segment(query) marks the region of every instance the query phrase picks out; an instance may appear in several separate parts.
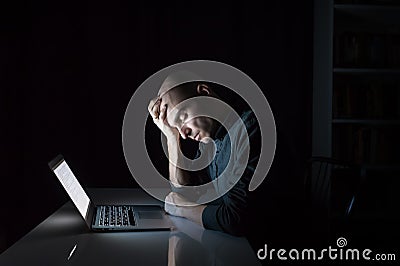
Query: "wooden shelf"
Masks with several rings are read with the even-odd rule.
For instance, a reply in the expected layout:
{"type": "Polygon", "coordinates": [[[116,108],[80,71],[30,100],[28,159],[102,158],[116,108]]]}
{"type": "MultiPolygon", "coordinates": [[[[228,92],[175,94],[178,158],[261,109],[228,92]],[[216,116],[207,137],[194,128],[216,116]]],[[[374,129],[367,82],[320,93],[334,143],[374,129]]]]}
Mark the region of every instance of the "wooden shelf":
{"type": "Polygon", "coordinates": [[[341,10],[348,11],[356,13],[361,12],[369,12],[368,15],[372,14],[370,12],[374,12],[376,16],[376,12],[383,12],[386,14],[391,13],[389,14],[394,14],[400,11],[400,5],[384,5],[364,4],[334,4],[334,8],[337,10],[341,10]]]}
{"type": "Polygon", "coordinates": [[[398,32],[400,29],[400,21],[399,16],[400,10],[400,6],[396,5],[386,5],[384,6],[378,5],[348,4],[334,4],[335,18],[335,30],[370,31],[393,32],[398,32]]]}
{"type": "Polygon", "coordinates": [[[360,166],[363,167],[361,168],[368,170],[377,170],[394,171],[400,171],[400,165],[390,164],[364,164],[360,166]]]}
{"type": "Polygon", "coordinates": [[[337,124],[354,124],[373,125],[380,125],[385,126],[396,125],[400,125],[400,119],[332,119],[332,123],[337,124]]]}
{"type": "Polygon", "coordinates": [[[400,69],[394,68],[393,69],[389,68],[384,68],[386,69],[380,68],[342,68],[338,67],[333,69],[333,72],[339,74],[348,74],[361,75],[365,74],[372,75],[370,74],[377,75],[400,75],[400,69]]]}

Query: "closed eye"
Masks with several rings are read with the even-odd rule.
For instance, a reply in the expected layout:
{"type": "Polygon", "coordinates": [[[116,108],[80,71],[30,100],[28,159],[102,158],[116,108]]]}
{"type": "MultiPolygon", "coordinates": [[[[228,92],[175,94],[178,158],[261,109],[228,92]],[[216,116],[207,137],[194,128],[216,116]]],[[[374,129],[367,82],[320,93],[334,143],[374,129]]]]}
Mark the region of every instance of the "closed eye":
{"type": "Polygon", "coordinates": [[[184,124],[188,116],[188,115],[184,110],[180,110],[177,114],[175,118],[175,121],[174,122],[180,127],[182,127],[184,124]]]}
{"type": "Polygon", "coordinates": [[[188,116],[187,113],[181,113],[179,116],[179,121],[181,124],[182,126],[184,124],[188,116]]]}

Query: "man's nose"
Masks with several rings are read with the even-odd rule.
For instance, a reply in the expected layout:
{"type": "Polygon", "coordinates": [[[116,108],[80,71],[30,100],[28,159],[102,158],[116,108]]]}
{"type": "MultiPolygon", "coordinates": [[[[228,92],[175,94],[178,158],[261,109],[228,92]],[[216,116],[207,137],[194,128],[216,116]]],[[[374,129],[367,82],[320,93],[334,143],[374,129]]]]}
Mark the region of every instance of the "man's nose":
{"type": "Polygon", "coordinates": [[[183,139],[186,139],[191,133],[191,129],[188,127],[184,125],[183,127],[182,125],[182,127],[178,129],[180,134],[183,139]]]}

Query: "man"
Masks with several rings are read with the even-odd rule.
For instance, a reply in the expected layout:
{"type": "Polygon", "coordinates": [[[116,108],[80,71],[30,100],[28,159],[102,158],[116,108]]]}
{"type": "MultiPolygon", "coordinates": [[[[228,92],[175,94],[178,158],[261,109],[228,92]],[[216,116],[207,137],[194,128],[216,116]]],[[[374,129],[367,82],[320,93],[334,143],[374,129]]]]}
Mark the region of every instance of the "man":
{"type": "MultiPolygon", "coordinates": [[[[210,180],[215,180],[223,173],[229,176],[239,175],[237,171],[227,166],[231,150],[237,151],[233,159],[233,165],[239,165],[247,151],[248,159],[240,175],[232,178],[237,181],[229,191],[220,198],[206,205],[193,203],[178,192],[171,192],[166,198],[165,211],[172,215],[184,217],[193,221],[207,229],[222,231],[234,235],[244,235],[250,221],[249,208],[252,204],[252,196],[248,189],[249,184],[259,159],[261,141],[260,130],[256,119],[251,110],[242,110],[240,118],[244,124],[248,141],[236,141],[244,138],[237,121],[231,121],[224,126],[213,118],[202,115],[198,116],[200,108],[196,104],[195,97],[212,97],[226,102],[230,99],[225,99],[208,83],[199,81],[185,83],[174,86],[176,83],[170,75],[164,82],[156,98],[150,101],[148,108],[154,122],[166,137],[169,161],[169,179],[177,189],[182,185],[189,185],[201,180],[204,181],[204,175],[210,180]],[[177,166],[181,155],[181,138],[200,142],[198,155],[205,150],[200,148],[214,140],[215,145],[215,156],[206,168],[200,171],[189,171],[177,166]],[[188,105],[179,105],[187,99],[195,99],[188,105]]],[[[227,120],[232,120],[232,113],[222,107],[219,116],[227,120]]]]}

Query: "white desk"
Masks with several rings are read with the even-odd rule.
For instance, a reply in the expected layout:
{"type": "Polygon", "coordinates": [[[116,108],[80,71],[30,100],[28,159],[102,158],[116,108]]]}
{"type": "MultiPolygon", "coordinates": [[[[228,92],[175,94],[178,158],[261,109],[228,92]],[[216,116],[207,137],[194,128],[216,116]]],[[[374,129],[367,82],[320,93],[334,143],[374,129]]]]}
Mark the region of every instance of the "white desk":
{"type": "MultiPolygon", "coordinates": [[[[116,265],[260,265],[259,261],[245,238],[232,237],[226,234],[204,229],[188,220],[170,216],[175,227],[174,231],[128,232],[94,233],[89,231],[85,223],[72,203],[68,202],[16,243],[0,255],[0,265],[8,265],[12,266],[23,265],[107,265],[111,266],[116,265]],[[72,257],[67,258],[76,244],[72,257]]],[[[139,189],[91,189],[87,191],[95,204],[162,204],[139,189]]]]}

